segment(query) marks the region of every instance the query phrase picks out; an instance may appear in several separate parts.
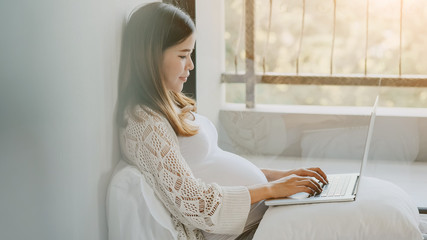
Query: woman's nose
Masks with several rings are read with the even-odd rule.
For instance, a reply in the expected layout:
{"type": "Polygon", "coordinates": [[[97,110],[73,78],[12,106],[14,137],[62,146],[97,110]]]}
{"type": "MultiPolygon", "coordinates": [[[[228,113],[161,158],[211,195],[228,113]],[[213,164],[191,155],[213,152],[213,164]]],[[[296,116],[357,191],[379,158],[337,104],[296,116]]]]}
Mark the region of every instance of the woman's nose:
{"type": "Polygon", "coordinates": [[[186,66],[188,70],[193,70],[194,68],[194,64],[192,60],[191,55],[188,59],[187,64],[186,65],[188,66],[186,66]]]}

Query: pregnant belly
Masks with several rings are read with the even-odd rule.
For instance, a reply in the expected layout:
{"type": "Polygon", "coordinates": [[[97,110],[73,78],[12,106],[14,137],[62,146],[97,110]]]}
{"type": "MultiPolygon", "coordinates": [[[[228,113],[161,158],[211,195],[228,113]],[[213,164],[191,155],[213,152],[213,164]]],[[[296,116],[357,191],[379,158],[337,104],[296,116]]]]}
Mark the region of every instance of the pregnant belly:
{"type": "Polygon", "coordinates": [[[208,183],[212,183],[214,182],[220,185],[227,186],[246,186],[268,182],[261,170],[249,161],[246,159],[232,153],[218,149],[214,153],[209,155],[206,160],[201,162],[196,166],[192,166],[192,171],[196,178],[199,178],[208,183]]]}

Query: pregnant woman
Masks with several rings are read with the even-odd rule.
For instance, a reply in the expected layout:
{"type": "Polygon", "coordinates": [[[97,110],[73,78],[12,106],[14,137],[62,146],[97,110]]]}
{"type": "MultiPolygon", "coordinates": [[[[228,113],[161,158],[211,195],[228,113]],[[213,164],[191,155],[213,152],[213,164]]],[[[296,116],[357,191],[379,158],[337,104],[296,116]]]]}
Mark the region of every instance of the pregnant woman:
{"type": "Polygon", "coordinates": [[[123,159],[138,168],[171,215],[179,239],[251,239],[266,208],[263,203],[265,199],[285,197],[301,192],[316,194],[321,192],[321,187],[314,178],[326,185],[327,181],[325,173],[320,168],[299,169],[287,171],[260,169],[242,157],[222,150],[217,146],[217,130],[207,118],[197,114],[195,102],[181,93],[183,86],[194,66],[190,56],[195,44],[195,26],[188,15],[174,6],[162,3],[151,3],[137,9],[132,13],[124,29],[120,70],[117,120],[119,125],[121,150],[123,159]]]}

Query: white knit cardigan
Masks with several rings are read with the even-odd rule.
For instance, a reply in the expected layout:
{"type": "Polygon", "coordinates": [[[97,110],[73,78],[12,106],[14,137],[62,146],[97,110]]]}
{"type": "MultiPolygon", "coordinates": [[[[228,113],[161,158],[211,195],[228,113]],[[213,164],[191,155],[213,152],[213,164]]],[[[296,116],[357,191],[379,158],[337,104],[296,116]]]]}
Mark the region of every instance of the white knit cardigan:
{"type": "Polygon", "coordinates": [[[153,188],[155,193],[169,211],[178,234],[178,239],[204,239],[201,230],[212,233],[236,235],[240,234],[244,229],[250,208],[250,197],[248,189],[243,186],[225,187],[215,184],[206,184],[201,180],[194,177],[192,172],[181,154],[177,137],[173,129],[165,117],[146,107],[138,107],[134,108],[137,119],[129,116],[125,116],[128,122],[125,128],[120,129],[120,143],[122,153],[129,163],[133,164],[141,171],[149,185],[153,188]]]}

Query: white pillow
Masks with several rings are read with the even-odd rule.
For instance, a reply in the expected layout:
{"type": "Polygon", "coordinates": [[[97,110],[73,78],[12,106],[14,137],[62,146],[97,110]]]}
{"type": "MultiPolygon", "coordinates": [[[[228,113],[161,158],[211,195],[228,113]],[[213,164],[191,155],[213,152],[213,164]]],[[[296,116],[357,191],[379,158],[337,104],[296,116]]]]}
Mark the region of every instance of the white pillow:
{"type": "Polygon", "coordinates": [[[265,214],[254,236],[254,240],[258,240],[267,239],[271,240],[288,239],[302,240],[307,239],[326,239],[330,240],[337,239],[344,239],[349,240],[353,239],[374,240],[384,239],[391,240],[395,239],[397,240],[424,239],[419,229],[420,217],[417,208],[409,196],[401,189],[392,183],[373,178],[363,177],[359,190],[356,201],[352,202],[312,204],[304,205],[270,207],[265,214]]]}
{"type": "Polygon", "coordinates": [[[152,239],[177,239],[177,233],[173,226],[171,216],[160,200],[156,196],[152,189],[138,169],[122,161],[117,164],[110,183],[107,195],[107,215],[109,240],[129,240],[152,239]]]}

